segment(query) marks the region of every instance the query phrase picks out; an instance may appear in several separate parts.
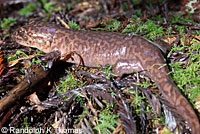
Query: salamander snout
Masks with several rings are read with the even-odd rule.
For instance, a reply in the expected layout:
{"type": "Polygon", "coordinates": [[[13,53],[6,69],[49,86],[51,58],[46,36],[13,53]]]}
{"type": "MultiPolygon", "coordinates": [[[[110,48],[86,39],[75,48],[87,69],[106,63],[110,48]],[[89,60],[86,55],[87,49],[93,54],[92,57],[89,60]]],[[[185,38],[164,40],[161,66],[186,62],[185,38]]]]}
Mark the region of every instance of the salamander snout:
{"type": "Polygon", "coordinates": [[[27,32],[25,30],[25,28],[24,30],[21,26],[20,28],[18,28],[13,32],[11,36],[12,40],[13,41],[21,45],[28,46],[30,46],[31,45],[29,41],[28,42],[29,38],[27,32]]]}

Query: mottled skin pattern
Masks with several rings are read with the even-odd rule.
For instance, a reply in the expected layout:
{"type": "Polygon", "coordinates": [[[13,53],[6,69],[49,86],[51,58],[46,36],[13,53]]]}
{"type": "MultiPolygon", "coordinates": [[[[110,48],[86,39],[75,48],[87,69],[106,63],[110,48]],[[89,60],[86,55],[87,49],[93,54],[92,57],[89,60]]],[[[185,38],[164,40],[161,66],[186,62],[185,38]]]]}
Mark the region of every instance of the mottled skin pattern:
{"type": "MultiPolygon", "coordinates": [[[[99,64],[101,65],[112,64],[114,65],[113,72],[121,76],[126,73],[130,73],[134,70],[136,72],[141,71],[145,71],[148,76],[153,80],[154,80],[165,98],[167,100],[173,105],[175,106],[177,110],[184,119],[188,122],[193,134],[197,134],[200,133],[200,125],[199,120],[193,109],[184,96],[180,92],[175,85],[168,74],[168,69],[160,49],[151,42],[141,37],[137,36],[129,36],[124,34],[98,31],[79,31],[67,30],[64,28],[47,23],[39,22],[34,22],[22,27],[17,29],[13,34],[13,40],[22,45],[37,48],[47,53],[58,50],[63,57],[71,52],[75,52],[80,55],[84,62],[84,65],[91,67],[94,67],[99,64]]],[[[74,60],[68,60],[74,63],[79,63],[80,57],[74,55],[74,60]]]]}

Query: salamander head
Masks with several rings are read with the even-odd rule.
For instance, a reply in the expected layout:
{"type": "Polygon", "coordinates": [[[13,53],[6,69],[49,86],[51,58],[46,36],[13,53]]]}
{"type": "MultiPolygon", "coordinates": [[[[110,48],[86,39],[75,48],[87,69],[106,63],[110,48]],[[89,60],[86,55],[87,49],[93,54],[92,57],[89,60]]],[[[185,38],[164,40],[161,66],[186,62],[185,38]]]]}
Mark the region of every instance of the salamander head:
{"type": "Polygon", "coordinates": [[[18,28],[12,33],[12,39],[15,43],[16,42],[21,45],[27,46],[31,46],[32,42],[30,39],[30,36],[28,36],[27,31],[28,30],[26,30],[22,27],[18,28]]]}
{"type": "Polygon", "coordinates": [[[17,43],[21,45],[31,47],[36,48],[45,52],[46,53],[48,53],[51,46],[52,40],[53,42],[53,35],[55,34],[50,31],[49,33],[49,27],[36,26],[30,25],[25,25],[25,26],[18,28],[12,33],[12,40],[17,43]]]}

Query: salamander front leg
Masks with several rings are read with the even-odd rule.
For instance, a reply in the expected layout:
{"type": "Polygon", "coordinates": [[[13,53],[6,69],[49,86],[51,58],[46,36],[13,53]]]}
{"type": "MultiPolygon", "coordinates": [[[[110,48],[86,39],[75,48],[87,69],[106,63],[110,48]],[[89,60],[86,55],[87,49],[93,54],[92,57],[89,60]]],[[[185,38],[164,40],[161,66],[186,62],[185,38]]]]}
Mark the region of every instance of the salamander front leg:
{"type": "Polygon", "coordinates": [[[72,52],[71,52],[67,54],[63,54],[61,58],[61,60],[66,61],[70,60],[74,62],[72,63],[78,63],[78,67],[82,64],[84,67],[84,62],[82,57],[77,53],[74,51],[72,52]],[[75,56],[79,58],[78,59],[76,58],[75,57],[75,56]],[[77,60],[78,60],[78,61],[77,62],[77,60]]]}
{"type": "Polygon", "coordinates": [[[69,60],[74,62],[72,63],[77,63],[78,65],[72,72],[73,75],[76,80],[80,81],[75,74],[75,73],[78,69],[81,64],[84,66],[84,62],[82,58],[77,52],[73,51],[73,52],[68,53],[70,54],[66,54],[62,55],[61,60],[65,61],[69,61],[69,60]]]}

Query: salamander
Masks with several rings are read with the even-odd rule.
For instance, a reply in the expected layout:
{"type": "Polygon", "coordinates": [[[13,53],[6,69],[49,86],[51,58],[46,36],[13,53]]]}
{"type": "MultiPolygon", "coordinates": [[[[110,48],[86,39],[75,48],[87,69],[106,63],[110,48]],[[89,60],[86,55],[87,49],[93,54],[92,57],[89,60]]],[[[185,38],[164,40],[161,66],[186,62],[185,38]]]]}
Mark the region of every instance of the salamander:
{"type": "Polygon", "coordinates": [[[162,53],[160,49],[156,44],[142,37],[134,35],[133,36],[129,36],[125,34],[114,32],[95,31],[77,30],[71,30],[52,24],[45,22],[32,22],[15,30],[12,36],[13,40],[22,45],[39,49],[47,53],[55,51],[59,51],[62,57],[72,52],[76,52],[79,56],[74,56],[73,59],[69,59],[69,62],[75,63],[79,63],[81,57],[85,66],[94,67],[98,65],[104,65],[109,64],[114,66],[112,72],[120,77],[124,74],[128,74],[134,71],[134,72],[145,71],[145,74],[153,80],[157,85],[159,89],[164,97],[169,103],[173,105],[180,114],[188,123],[190,127],[193,134],[197,134],[200,133],[200,123],[198,117],[194,111],[194,110],[187,100],[181,93],[176,86],[171,78],[168,74],[169,71],[162,53]]]}

